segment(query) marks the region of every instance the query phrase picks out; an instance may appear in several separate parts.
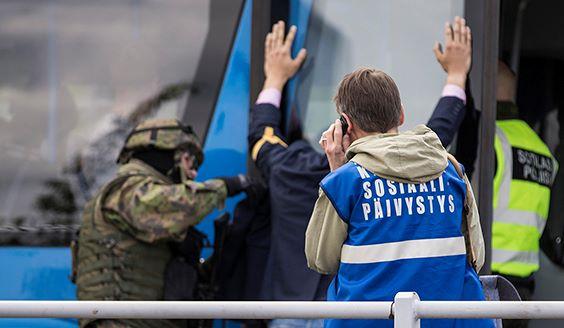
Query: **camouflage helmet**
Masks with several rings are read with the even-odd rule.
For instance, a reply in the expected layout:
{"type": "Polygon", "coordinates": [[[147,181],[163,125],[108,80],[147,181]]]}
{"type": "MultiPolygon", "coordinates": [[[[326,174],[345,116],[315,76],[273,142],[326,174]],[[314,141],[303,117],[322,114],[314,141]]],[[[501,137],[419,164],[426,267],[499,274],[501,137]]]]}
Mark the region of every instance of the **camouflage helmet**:
{"type": "Polygon", "coordinates": [[[118,163],[126,163],[130,158],[132,153],[136,151],[148,149],[167,150],[187,150],[194,155],[198,165],[203,162],[203,154],[201,145],[197,137],[191,127],[181,124],[177,119],[151,119],[138,124],[132,131],[127,138],[118,158],[118,163]]]}

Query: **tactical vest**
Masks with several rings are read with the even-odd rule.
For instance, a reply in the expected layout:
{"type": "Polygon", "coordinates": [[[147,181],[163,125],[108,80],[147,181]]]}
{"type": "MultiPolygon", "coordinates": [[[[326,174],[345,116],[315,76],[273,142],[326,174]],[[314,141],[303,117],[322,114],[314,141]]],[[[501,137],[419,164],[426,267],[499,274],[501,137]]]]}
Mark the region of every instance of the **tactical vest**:
{"type": "MultiPolygon", "coordinates": [[[[83,222],[79,237],[77,272],[77,295],[79,300],[163,300],[165,268],[171,257],[171,252],[167,243],[150,244],[139,241],[118,229],[104,217],[103,207],[106,197],[114,190],[122,185],[126,180],[135,175],[123,175],[118,177],[104,187],[98,195],[86,205],[83,216],[83,222]]],[[[163,320],[119,320],[131,327],[151,327],[160,328],[181,326],[177,321],[163,320]]],[[[80,320],[80,326],[85,327],[96,319],[80,320]]]]}
{"type": "MultiPolygon", "coordinates": [[[[395,294],[401,291],[416,291],[422,300],[484,300],[481,284],[476,273],[467,260],[465,240],[461,228],[466,191],[465,182],[459,176],[452,163],[437,179],[424,183],[402,183],[382,178],[351,161],[325,178],[320,185],[341,218],[348,226],[348,234],[341,251],[341,261],[339,269],[328,291],[328,301],[393,301],[395,294]]],[[[492,320],[422,320],[422,327],[457,327],[493,327],[492,320]]],[[[393,322],[389,320],[328,320],[325,327],[393,327],[393,322]]]]}
{"type": "Polygon", "coordinates": [[[521,277],[528,277],[539,269],[539,240],[543,231],[549,211],[551,187],[558,168],[558,164],[544,143],[525,121],[513,120],[500,120],[496,122],[495,150],[497,163],[497,168],[494,180],[494,197],[493,201],[494,219],[492,226],[492,270],[499,273],[521,277]]]}

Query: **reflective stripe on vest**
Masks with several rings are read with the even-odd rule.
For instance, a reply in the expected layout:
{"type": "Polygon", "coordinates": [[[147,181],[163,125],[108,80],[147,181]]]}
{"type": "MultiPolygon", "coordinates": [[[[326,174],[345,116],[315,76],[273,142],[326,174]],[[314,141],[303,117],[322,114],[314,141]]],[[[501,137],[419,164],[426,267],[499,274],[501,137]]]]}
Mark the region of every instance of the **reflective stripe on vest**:
{"type": "Polygon", "coordinates": [[[413,240],[360,246],[344,245],[341,252],[341,263],[353,263],[357,264],[366,263],[373,263],[393,261],[405,259],[426,258],[459,255],[465,255],[466,253],[464,237],[440,238],[413,240]]]}
{"type": "Polygon", "coordinates": [[[507,262],[516,261],[525,264],[537,264],[539,260],[539,255],[538,251],[536,252],[519,252],[509,251],[498,249],[494,249],[493,252],[494,256],[502,262],[507,262]]]}
{"type": "Polygon", "coordinates": [[[527,277],[539,269],[539,240],[545,225],[550,203],[550,186],[554,180],[557,169],[557,163],[547,147],[526,122],[519,120],[504,120],[496,122],[496,136],[494,145],[497,161],[497,169],[494,181],[494,195],[493,199],[494,215],[494,221],[492,225],[492,270],[500,273],[522,277],[527,277]]]}
{"type": "MultiPolygon", "coordinates": [[[[465,183],[451,162],[435,179],[418,183],[406,183],[384,178],[354,162],[354,157],[350,162],[325,177],[320,186],[343,222],[347,223],[347,237],[342,246],[338,272],[327,292],[327,300],[332,301],[373,301],[392,300],[399,290],[414,290],[426,300],[483,300],[484,296],[476,273],[467,260],[465,239],[461,228],[467,188],[465,183]]],[[[373,321],[364,325],[374,327],[389,325],[384,322],[373,321]]],[[[444,326],[459,327],[452,322],[445,321],[444,326]]],[[[349,326],[357,326],[356,322],[349,326]]]]}

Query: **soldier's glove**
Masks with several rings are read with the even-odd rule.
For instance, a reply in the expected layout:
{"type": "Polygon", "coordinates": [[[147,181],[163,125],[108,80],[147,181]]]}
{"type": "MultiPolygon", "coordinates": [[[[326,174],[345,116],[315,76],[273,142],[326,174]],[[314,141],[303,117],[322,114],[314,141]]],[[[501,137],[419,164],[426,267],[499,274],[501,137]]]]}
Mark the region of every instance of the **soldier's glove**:
{"type": "Polygon", "coordinates": [[[218,177],[218,179],[222,180],[226,184],[227,192],[227,196],[230,197],[238,194],[243,191],[247,188],[249,184],[248,180],[245,176],[240,174],[240,175],[228,177],[218,177]]]}
{"type": "Polygon", "coordinates": [[[240,175],[229,177],[219,177],[218,179],[223,180],[226,185],[229,197],[233,196],[241,192],[245,192],[250,199],[255,200],[259,200],[266,195],[266,186],[258,179],[253,178],[249,176],[244,175],[240,175]]]}

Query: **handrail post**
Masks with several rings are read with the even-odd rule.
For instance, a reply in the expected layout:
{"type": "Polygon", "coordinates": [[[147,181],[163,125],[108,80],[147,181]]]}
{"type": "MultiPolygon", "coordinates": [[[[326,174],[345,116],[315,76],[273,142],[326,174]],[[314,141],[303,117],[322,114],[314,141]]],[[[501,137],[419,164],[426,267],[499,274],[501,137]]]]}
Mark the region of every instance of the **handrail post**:
{"type": "Polygon", "coordinates": [[[395,295],[393,306],[394,322],[394,328],[420,328],[420,320],[417,316],[416,310],[417,304],[420,300],[416,292],[400,292],[395,295]]]}

